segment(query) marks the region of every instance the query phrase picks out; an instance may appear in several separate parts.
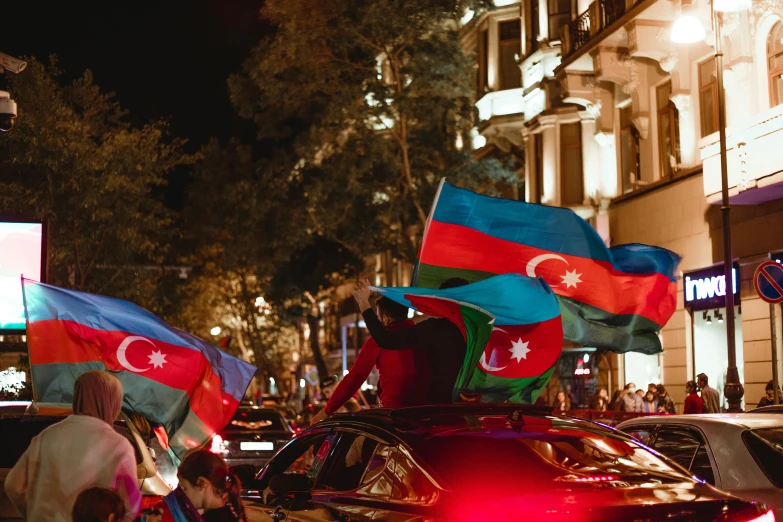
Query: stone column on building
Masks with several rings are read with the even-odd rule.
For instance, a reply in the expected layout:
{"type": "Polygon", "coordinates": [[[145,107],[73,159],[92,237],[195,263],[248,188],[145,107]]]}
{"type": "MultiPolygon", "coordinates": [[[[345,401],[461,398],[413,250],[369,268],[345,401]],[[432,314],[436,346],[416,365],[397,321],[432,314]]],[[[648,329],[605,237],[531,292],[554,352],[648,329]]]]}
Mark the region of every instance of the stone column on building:
{"type": "Polygon", "coordinates": [[[539,123],[543,140],[543,195],[542,202],[549,205],[560,206],[559,189],[559,178],[558,174],[559,166],[557,117],[553,115],[543,115],[539,117],[539,123]]]}
{"type": "Polygon", "coordinates": [[[580,123],[581,130],[583,183],[585,196],[594,200],[600,199],[601,195],[600,187],[602,174],[600,170],[600,147],[595,139],[596,129],[596,120],[600,115],[600,105],[590,104],[583,111],[579,111],[580,123]]]}

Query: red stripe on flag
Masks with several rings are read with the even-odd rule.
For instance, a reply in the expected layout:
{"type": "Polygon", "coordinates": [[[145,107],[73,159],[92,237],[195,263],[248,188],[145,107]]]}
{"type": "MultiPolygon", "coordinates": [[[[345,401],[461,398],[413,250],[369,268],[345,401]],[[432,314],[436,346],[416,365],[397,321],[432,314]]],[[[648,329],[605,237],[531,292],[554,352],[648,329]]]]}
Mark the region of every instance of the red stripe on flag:
{"type": "Polygon", "coordinates": [[[551,368],[557,361],[561,353],[563,334],[561,317],[557,317],[540,323],[524,325],[495,325],[488,343],[478,364],[479,369],[490,375],[507,378],[527,378],[541,375],[551,368]]]}
{"type": "Polygon", "coordinates": [[[555,293],[599,308],[613,314],[629,314],[640,315],[662,325],[666,323],[676,308],[676,284],[661,274],[630,274],[618,271],[611,264],[582,257],[556,253],[500,239],[464,226],[442,223],[433,220],[430,225],[429,239],[420,259],[423,264],[459,269],[481,271],[495,274],[514,273],[528,275],[527,267],[533,262],[534,273],[544,279],[552,288],[555,293]],[[538,256],[549,255],[546,259],[538,256]]]}
{"type": "Polygon", "coordinates": [[[108,370],[129,372],[187,393],[192,411],[209,427],[217,431],[227,425],[239,402],[221,389],[221,380],[201,352],[156,340],[143,340],[128,332],[98,330],[73,321],[41,320],[29,324],[27,332],[31,365],[66,363],[102,362],[108,370]],[[127,344],[123,353],[118,349],[128,337],[137,337],[136,341],[127,344]],[[143,371],[132,371],[129,366],[143,371]]]}

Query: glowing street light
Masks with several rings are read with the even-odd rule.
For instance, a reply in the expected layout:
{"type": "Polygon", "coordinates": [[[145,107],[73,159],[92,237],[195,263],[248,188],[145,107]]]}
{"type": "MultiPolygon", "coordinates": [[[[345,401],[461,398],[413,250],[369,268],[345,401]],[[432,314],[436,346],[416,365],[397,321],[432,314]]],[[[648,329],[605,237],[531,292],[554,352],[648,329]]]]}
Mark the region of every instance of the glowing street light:
{"type": "Polygon", "coordinates": [[[210,330],[210,334],[214,336],[219,336],[222,330],[219,326],[215,326],[210,330]]]}

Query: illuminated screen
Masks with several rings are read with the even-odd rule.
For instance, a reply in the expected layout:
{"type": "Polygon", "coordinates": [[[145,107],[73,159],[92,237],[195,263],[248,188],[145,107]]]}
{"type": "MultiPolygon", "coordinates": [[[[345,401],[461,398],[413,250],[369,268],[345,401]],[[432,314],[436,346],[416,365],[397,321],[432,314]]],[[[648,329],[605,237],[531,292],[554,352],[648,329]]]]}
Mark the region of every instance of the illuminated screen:
{"type": "Polygon", "coordinates": [[[0,332],[11,330],[25,330],[25,319],[20,276],[33,280],[40,281],[42,274],[42,253],[43,225],[39,223],[4,222],[0,221],[0,332]]]}

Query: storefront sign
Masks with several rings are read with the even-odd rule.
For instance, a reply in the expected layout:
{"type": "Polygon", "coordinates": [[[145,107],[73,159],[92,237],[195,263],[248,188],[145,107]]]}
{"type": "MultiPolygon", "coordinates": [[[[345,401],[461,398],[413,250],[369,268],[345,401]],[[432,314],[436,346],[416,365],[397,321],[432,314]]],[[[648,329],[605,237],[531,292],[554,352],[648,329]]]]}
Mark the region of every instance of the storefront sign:
{"type": "MultiPolygon", "coordinates": [[[[692,310],[704,310],[725,307],[726,284],[722,264],[716,266],[684,274],[684,307],[692,310]]],[[[738,281],[739,267],[736,263],[732,269],[733,291],[735,297],[735,304],[739,303],[738,281]]]]}

